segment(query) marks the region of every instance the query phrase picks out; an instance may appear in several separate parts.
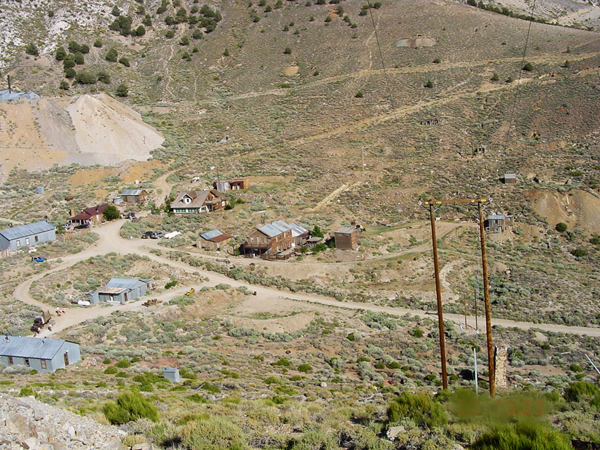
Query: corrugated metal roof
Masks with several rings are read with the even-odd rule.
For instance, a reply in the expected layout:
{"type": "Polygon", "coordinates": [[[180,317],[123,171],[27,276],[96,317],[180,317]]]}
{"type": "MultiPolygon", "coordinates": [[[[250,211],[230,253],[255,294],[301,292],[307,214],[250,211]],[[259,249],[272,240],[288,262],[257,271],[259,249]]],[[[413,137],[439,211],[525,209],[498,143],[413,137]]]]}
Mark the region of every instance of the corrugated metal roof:
{"type": "Polygon", "coordinates": [[[100,292],[104,292],[108,289],[112,288],[133,289],[139,286],[140,284],[145,285],[145,283],[138,279],[112,278],[104,287],[100,292]]]}
{"type": "Polygon", "coordinates": [[[40,99],[40,96],[31,91],[25,92],[17,92],[10,90],[0,90],[0,102],[18,101],[23,99],[34,100],[40,99]]]}
{"type": "Polygon", "coordinates": [[[488,220],[503,220],[505,219],[505,215],[503,214],[497,214],[493,215],[489,215],[488,217],[488,220]]]}
{"type": "Polygon", "coordinates": [[[141,189],[124,189],[121,194],[123,196],[136,196],[141,194],[143,190],[141,189]]]}
{"type": "Polygon", "coordinates": [[[293,223],[289,225],[291,227],[292,231],[292,236],[295,237],[300,236],[306,233],[308,233],[308,230],[306,229],[301,225],[297,223],[293,223]]]}
{"type": "Polygon", "coordinates": [[[258,228],[258,230],[269,237],[274,237],[291,229],[289,225],[282,221],[276,221],[263,226],[258,228]]]}
{"type": "Polygon", "coordinates": [[[218,230],[215,229],[208,232],[204,233],[200,235],[203,239],[208,240],[214,238],[223,234],[223,233],[218,230]]]}
{"type": "Polygon", "coordinates": [[[53,358],[65,342],[64,340],[48,339],[35,338],[15,336],[5,336],[0,339],[0,356],[7,356],[25,358],[45,359],[49,360],[53,358]]]}
{"type": "Polygon", "coordinates": [[[0,230],[0,235],[4,236],[8,240],[12,240],[34,235],[45,232],[50,231],[55,229],[54,225],[49,223],[45,221],[41,221],[33,223],[0,230]]]}

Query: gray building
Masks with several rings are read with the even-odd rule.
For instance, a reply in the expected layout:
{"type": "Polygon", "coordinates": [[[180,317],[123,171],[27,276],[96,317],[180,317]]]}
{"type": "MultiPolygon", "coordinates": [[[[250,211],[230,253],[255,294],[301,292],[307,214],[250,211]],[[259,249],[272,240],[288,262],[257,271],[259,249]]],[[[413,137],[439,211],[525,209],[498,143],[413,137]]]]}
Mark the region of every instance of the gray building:
{"type": "Polygon", "coordinates": [[[174,383],[178,383],[181,381],[180,378],[180,374],[178,369],[176,368],[168,368],[166,367],[162,369],[163,375],[164,378],[174,383]]]}
{"type": "Polygon", "coordinates": [[[488,216],[488,219],[484,221],[484,226],[486,231],[494,233],[503,233],[508,228],[513,227],[513,217],[509,215],[501,214],[493,214],[488,216]]]}
{"type": "Polygon", "coordinates": [[[54,241],[56,237],[54,225],[45,221],[41,221],[33,223],[0,230],[0,250],[4,250],[8,249],[14,252],[23,247],[33,246],[45,242],[54,241]]]}
{"type": "Polygon", "coordinates": [[[32,91],[22,92],[16,92],[12,90],[0,90],[0,102],[16,102],[22,100],[39,100],[40,96],[32,91]]]}
{"type": "Polygon", "coordinates": [[[148,289],[152,289],[152,280],[140,279],[113,278],[101,289],[90,293],[90,303],[94,304],[101,302],[114,302],[125,303],[133,300],[145,295],[148,289]]]}
{"type": "Polygon", "coordinates": [[[79,345],[75,343],[63,340],[14,336],[4,336],[0,338],[0,359],[6,366],[16,365],[25,366],[40,372],[53,372],[58,369],[64,368],[68,365],[78,362],[81,358],[79,345]]]}

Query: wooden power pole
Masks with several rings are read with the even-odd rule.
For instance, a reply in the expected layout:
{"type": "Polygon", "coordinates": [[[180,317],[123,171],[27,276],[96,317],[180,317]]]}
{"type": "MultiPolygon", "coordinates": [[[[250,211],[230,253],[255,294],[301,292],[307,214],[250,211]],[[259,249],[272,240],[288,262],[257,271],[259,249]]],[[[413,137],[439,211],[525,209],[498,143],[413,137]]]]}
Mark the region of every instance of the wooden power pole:
{"type": "Polygon", "coordinates": [[[491,310],[489,298],[489,288],[486,251],[485,238],[485,230],[483,216],[483,205],[490,202],[492,200],[479,198],[477,199],[461,199],[435,200],[431,199],[420,204],[428,207],[430,215],[432,234],[432,242],[434,262],[434,270],[436,290],[438,317],[438,323],[440,338],[440,348],[442,372],[442,380],[444,390],[448,387],[446,362],[447,358],[445,347],[445,342],[443,316],[443,307],[441,293],[440,273],[437,246],[437,238],[434,213],[434,207],[444,204],[455,203],[462,203],[477,204],[479,213],[480,231],[484,292],[488,357],[488,361],[490,388],[490,396],[495,397],[495,376],[494,357],[491,322],[491,310]]]}

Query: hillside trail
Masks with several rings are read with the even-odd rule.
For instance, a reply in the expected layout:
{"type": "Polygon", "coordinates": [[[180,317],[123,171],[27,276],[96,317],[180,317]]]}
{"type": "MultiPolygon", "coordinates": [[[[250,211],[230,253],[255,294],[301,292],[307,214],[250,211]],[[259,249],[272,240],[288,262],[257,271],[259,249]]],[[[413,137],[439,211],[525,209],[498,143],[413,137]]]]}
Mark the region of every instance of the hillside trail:
{"type": "MultiPolygon", "coordinates": [[[[195,272],[209,279],[201,285],[211,287],[225,283],[235,288],[244,286],[257,293],[243,303],[250,304],[258,300],[264,309],[265,305],[285,307],[288,302],[304,302],[352,310],[382,312],[397,316],[411,315],[421,317],[431,317],[431,312],[406,308],[399,306],[379,306],[367,303],[339,301],[335,299],[311,294],[283,292],[273,288],[251,284],[229,278],[224,275],[190,266],[184,262],[171,260],[150,252],[153,247],[162,248],[156,244],[151,244],[138,239],[122,239],[119,233],[124,220],[122,219],[94,228],[100,239],[91,247],[81,253],[64,257],[55,267],[31,277],[19,285],[14,292],[15,298],[25,303],[49,310],[49,305],[40,302],[31,297],[29,290],[32,282],[40,279],[48,274],[67,269],[79,262],[91,257],[113,252],[120,254],[134,253],[147,256],[152,260],[190,273],[195,272]]],[[[53,317],[53,330],[44,329],[38,336],[46,337],[89,320],[108,315],[115,311],[134,311],[144,309],[143,303],[139,300],[134,303],[109,305],[97,305],[85,308],[69,308],[64,316],[53,317]]],[[[574,327],[552,324],[539,324],[501,319],[492,319],[493,325],[575,334],[600,337],[600,328],[574,327]]],[[[150,296],[165,301],[182,294],[192,286],[181,286],[176,290],[150,296]]],[[[455,314],[445,314],[445,319],[461,323],[465,320],[463,315],[455,314]]],[[[468,315],[467,320],[470,327],[474,327],[476,318],[468,315]]]]}

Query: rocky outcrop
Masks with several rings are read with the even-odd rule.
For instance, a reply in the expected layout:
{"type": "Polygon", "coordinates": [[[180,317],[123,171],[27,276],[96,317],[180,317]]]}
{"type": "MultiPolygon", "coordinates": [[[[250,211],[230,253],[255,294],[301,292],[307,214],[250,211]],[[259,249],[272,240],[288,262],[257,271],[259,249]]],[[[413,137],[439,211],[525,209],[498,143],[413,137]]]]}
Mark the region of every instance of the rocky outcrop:
{"type": "Polygon", "coordinates": [[[89,449],[124,450],[128,449],[122,442],[127,433],[112,426],[103,425],[89,418],[80,416],[65,410],[45,404],[32,397],[14,398],[0,394],[0,449],[20,450],[24,449],[37,450],[77,450],[89,449]]]}

